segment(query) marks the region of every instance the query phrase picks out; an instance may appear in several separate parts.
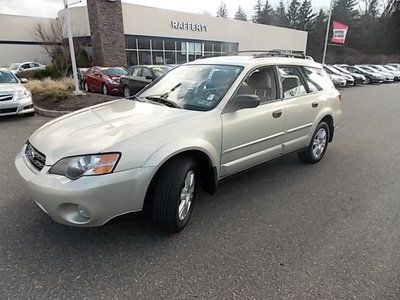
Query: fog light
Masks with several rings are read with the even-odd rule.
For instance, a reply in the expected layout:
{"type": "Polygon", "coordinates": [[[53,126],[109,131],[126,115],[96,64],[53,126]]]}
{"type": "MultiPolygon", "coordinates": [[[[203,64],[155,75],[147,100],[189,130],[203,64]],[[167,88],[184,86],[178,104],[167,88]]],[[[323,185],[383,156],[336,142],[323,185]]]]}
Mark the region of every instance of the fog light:
{"type": "Polygon", "coordinates": [[[30,109],[34,107],[33,103],[32,105],[25,106],[24,109],[30,109]]]}
{"type": "Polygon", "coordinates": [[[90,219],[90,215],[89,211],[85,208],[79,205],[77,207],[78,213],[82,216],[87,219],[90,219]]]}

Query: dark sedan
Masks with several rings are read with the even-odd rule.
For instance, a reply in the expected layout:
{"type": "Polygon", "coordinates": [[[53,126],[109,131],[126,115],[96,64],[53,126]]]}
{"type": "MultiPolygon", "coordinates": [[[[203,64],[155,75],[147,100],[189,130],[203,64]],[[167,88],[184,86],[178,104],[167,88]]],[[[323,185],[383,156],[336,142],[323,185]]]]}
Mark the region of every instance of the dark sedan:
{"type": "Polygon", "coordinates": [[[130,68],[128,73],[120,78],[120,90],[123,91],[124,97],[127,98],[137,93],[153,81],[164,74],[174,68],[172,66],[164,65],[160,66],[156,65],[147,65],[145,66],[135,66],[130,68]]]}

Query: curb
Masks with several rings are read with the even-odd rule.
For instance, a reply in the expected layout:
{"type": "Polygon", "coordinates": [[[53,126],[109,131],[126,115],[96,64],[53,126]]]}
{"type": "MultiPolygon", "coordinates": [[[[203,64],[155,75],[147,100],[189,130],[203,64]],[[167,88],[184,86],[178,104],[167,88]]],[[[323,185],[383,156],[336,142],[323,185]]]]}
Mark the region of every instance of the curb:
{"type": "Polygon", "coordinates": [[[35,108],[36,113],[42,116],[55,118],[66,114],[71,113],[71,111],[61,111],[49,110],[41,108],[37,106],[33,107],[35,108]]]}

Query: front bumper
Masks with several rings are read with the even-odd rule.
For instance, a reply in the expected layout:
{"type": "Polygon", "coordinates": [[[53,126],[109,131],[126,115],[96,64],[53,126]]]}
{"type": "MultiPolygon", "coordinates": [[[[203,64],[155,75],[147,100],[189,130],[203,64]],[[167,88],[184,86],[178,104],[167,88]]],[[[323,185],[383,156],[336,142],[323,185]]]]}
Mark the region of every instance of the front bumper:
{"type": "Polygon", "coordinates": [[[24,114],[33,113],[34,112],[34,108],[31,96],[23,99],[19,100],[4,101],[0,102],[0,116],[15,115],[20,115],[24,114]]]}
{"type": "Polygon", "coordinates": [[[51,166],[46,166],[39,172],[32,166],[24,154],[25,150],[25,145],[22,150],[17,156],[15,160],[16,167],[24,185],[38,206],[57,222],[62,224],[74,226],[90,227],[101,226],[111,219],[115,217],[123,214],[142,210],[144,200],[148,186],[155,171],[155,168],[137,168],[105,175],[95,176],[86,176],[76,180],[71,180],[63,176],[48,173],[51,166]],[[78,211],[83,208],[85,213],[83,215],[78,211]]]}

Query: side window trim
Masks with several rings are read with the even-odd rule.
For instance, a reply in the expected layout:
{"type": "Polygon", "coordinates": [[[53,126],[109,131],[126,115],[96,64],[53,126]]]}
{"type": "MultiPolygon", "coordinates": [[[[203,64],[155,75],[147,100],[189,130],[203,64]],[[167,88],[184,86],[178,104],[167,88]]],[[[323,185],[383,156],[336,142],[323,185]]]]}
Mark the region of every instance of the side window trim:
{"type": "Polygon", "coordinates": [[[299,66],[295,65],[277,65],[279,79],[280,83],[281,91],[281,100],[285,101],[286,100],[307,96],[309,94],[308,85],[306,84],[302,74],[299,68],[299,66]],[[306,94],[298,96],[294,96],[289,98],[284,98],[283,86],[282,85],[281,75],[279,71],[279,68],[293,68],[297,71],[296,72],[300,79],[300,81],[304,88],[306,92],[306,94]]]}
{"type": "Polygon", "coordinates": [[[254,67],[248,71],[240,82],[237,86],[234,92],[231,97],[227,102],[222,110],[222,114],[232,112],[229,108],[230,104],[237,95],[238,92],[243,83],[249,76],[251,74],[256,70],[258,69],[265,68],[269,67],[273,69],[275,77],[275,84],[277,91],[276,99],[267,102],[261,103],[260,102],[260,106],[266,105],[272,103],[284,100],[281,98],[282,94],[282,88],[281,83],[279,78],[278,69],[277,65],[269,64],[267,65],[263,65],[254,67]]]}
{"type": "Polygon", "coordinates": [[[305,83],[306,83],[306,89],[308,94],[313,94],[318,93],[322,91],[323,91],[323,89],[320,85],[313,81],[309,78],[306,78],[306,76],[301,70],[301,68],[306,68],[306,66],[298,66],[299,71],[303,78],[305,83]],[[317,91],[312,91],[309,85],[309,80],[317,89],[317,91]]]}

